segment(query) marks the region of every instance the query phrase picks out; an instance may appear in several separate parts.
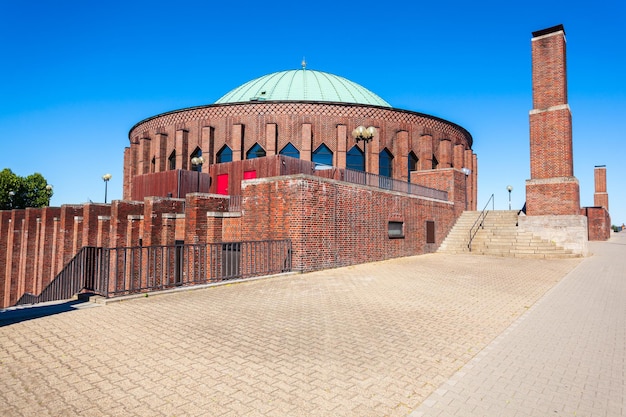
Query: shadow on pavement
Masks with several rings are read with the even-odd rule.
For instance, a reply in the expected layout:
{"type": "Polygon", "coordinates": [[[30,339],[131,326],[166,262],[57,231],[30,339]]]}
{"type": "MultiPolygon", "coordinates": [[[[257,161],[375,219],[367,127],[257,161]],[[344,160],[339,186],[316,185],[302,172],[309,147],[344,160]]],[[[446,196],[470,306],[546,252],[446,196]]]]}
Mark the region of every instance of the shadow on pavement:
{"type": "Polygon", "coordinates": [[[7,308],[9,309],[0,310],[0,327],[18,323],[25,321],[49,316],[84,308],[89,308],[99,306],[98,304],[89,302],[88,297],[81,297],[77,300],[72,300],[31,305],[7,308]]]}

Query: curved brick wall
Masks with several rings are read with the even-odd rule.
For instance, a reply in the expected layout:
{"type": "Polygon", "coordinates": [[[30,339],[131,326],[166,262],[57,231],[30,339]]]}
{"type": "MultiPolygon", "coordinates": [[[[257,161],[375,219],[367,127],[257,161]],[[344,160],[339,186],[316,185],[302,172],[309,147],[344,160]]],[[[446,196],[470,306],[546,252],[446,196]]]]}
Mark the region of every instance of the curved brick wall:
{"type": "Polygon", "coordinates": [[[276,154],[289,143],[299,150],[301,159],[311,160],[311,155],[323,142],[333,153],[333,165],[345,168],[345,155],[355,144],[350,132],[359,125],[378,127],[377,135],[367,148],[368,155],[367,170],[378,174],[378,153],[387,147],[394,157],[393,178],[404,180],[408,178],[408,156],[411,151],[420,159],[419,169],[432,169],[432,157],[436,158],[442,168],[468,166],[466,151],[471,154],[472,138],[469,132],[455,124],[439,118],[415,112],[375,106],[337,103],[281,102],[268,101],[202,106],[178,110],[154,116],[137,123],[129,132],[130,146],[125,153],[124,173],[125,177],[124,198],[130,198],[134,176],[171,169],[168,157],[176,150],[175,169],[190,169],[189,158],[196,148],[200,148],[207,162],[202,169],[208,173],[210,165],[216,161],[216,154],[227,144],[233,152],[233,161],[245,159],[246,152],[256,143],[264,148],[268,156],[276,154]]]}

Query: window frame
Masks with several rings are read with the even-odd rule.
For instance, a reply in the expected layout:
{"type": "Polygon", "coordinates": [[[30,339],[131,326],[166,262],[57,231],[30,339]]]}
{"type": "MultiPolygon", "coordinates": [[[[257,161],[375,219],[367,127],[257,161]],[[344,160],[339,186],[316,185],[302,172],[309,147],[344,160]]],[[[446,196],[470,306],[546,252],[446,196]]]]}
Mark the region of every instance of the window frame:
{"type": "Polygon", "coordinates": [[[390,220],[387,225],[388,239],[405,239],[405,234],[404,221],[395,221],[390,220]]]}

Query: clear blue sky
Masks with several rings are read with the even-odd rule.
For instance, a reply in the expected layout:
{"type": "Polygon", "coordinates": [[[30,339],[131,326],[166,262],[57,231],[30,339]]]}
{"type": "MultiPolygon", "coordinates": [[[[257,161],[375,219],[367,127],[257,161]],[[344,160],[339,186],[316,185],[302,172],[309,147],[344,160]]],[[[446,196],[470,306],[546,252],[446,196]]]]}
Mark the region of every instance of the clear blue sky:
{"type": "Polygon", "coordinates": [[[530,39],[531,32],[563,23],[567,37],[569,102],[573,114],[575,175],[580,180],[581,206],[593,206],[594,165],[606,165],[611,216],[614,224],[626,223],[626,198],[623,181],[626,177],[626,4],[625,0],[573,1],[371,1],[349,2],[333,1],[297,2],[247,1],[220,2],[202,1],[20,1],[0,0],[0,169],[7,167],[23,177],[39,171],[54,187],[53,205],[104,200],[103,174],[110,172],[109,199],[121,199],[123,150],[128,144],[128,131],[137,121],[166,111],[212,103],[228,91],[258,76],[298,67],[304,55],[310,68],[343,76],[377,93],[394,107],[431,114],[459,124],[472,133],[479,164],[479,207],[494,193],[496,209],[508,209],[507,185],[513,185],[512,206],[522,207],[525,197],[525,180],[529,178],[529,112],[532,108],[530,39]]]}

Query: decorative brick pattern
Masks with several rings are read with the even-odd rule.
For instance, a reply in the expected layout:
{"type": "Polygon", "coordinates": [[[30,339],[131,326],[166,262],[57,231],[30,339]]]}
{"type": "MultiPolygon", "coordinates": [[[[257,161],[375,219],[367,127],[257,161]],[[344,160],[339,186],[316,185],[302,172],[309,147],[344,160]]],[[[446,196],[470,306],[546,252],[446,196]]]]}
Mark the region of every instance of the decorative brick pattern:
{"type": "MultiPolygon", "coordinates": [[[[233,152],[233,161],[243,160],[248,150],[257,143],[265,149],[268,156],[278,152],[290,143],[299,150],[301,159],[310,161],[312,152],[323,143],[331,149],[335,166],[345,164],[344,155],[354,144],[350,135],[351,130],[359,125],[374,126],[378,129],[374,141],[368,146],[367,171],[378,174],[377,152],[387,147],[392,153],[395,161],[406,159],[409,151],[420,154],[417,137],[427,133],[432,139],[429,159],[433,154],[448,167],[450,163],[449,146],[461,145],[464,150],[471,149],[473,140],[470,134],[460,126],[436,117],[409,111],[362,105],[335,103],[285,102],[259,102],[195,107],[162,114],[143,121],[134,126],[129,134],[130,150],[125,152],[124,177],[124,199],[133,198],[133,184],[135,175],[151,172],[147,166],[154,157],[155,162],[154,171],[159,172],[167,168],[165,158],[176,150],[176,169],[187,169],[191,153],[197,148],[201,148],[207,161],[203,169],[207,173],[219,150],[227,144],[233,152]],[[438,145],[441,140],[449,141],[444,148],[438,145]],[[210,134],[206,135],[206,129],[210,129],[210,134]]],[[[406,179],[406,170],[401,170],[402,162],[394,162],[399,168],[394,169],[393,178],[406,179]]]]}

